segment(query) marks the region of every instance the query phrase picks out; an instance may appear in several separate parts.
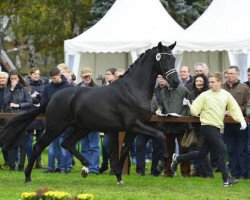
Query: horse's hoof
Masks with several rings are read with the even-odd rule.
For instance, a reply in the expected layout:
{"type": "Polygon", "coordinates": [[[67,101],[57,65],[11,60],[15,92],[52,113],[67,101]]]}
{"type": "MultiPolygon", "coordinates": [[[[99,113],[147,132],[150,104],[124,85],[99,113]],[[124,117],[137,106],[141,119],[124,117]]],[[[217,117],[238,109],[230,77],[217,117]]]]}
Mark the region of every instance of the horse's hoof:
{"type": "Polygon", "coordinates": [[[125,183],[121,180],[117,182],[117,185],[123,185],[125,183]]]}
{"type": "Polygon", "coordinates": [[[30,183],[31,182],[31,178],[25,178],[25,183],[30,183]]]}
{"type": "Polygon", "coordinates": [[[89,172],[89,169],[87,167],[83,166],[82,169],[81,174],[83,178],[86,178],[89,172]]]}

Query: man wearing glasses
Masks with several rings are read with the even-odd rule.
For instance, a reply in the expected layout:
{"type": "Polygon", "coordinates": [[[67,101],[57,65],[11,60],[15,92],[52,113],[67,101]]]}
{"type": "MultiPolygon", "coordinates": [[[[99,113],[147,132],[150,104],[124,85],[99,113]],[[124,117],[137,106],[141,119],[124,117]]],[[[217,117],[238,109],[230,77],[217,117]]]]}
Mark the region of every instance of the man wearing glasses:
{"type": "MultiPolygon", "coordinates": [[[[248,151],[247,147],[248,139],[248,129],[240,130],[240,124],[226,124],[224,131],[224,140],[227,146],[229,157],[229,169],[233,177],[237,178],[248,179],[248,151]]],[[[239,105],[244,115],[245,115],[246,111],[246,106],[248,101],[250,97],[250,89],[244,84],[240,83],[239,77],[240,73],[238,66],[230,66],[227,70],[227,83],[223,84],[222,88],[229,92],[235,99],[239,105]]],[[[231,113],[228,111],[226,114],[227,116],[231,116],[231,113]]]]}

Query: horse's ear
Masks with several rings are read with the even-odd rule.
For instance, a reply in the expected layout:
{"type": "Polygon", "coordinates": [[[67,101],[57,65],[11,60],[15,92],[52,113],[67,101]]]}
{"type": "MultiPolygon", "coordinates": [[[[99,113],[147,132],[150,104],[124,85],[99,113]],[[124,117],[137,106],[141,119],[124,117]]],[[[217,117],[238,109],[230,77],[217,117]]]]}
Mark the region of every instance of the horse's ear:
{"type": "Polygon", "coordinates": [[[160,41],[158,44],[158,48],[161,52],[162,50],[162,43],[160,41]]]}
{"type": "Polygon", "coordinates": [[[175,45],[176,47],[176,42],[169,46],[169,47],[171,50],[174,49],[175,45]]]}

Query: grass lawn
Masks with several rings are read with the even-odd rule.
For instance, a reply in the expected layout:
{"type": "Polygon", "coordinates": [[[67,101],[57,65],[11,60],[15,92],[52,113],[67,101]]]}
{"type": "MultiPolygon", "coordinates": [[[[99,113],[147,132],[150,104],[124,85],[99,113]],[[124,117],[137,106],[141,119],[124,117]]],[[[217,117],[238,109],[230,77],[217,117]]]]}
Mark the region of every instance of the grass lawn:
{"type": "MultiPolygon", "coordinates": [[[[178,174],[175,178],[155,177],[149,176],[149,169],[144,177],[137,176],[135,172],[135,165],[132,166],[131,175],[123,177],[124,185],[116,185],[116,177],[108,175],[108,172],[100,175],[90,175],[85,179],[82,178],[80,174],[81,167],[79,162],[77,160],[76,165],[71,173],[67,174],[61,174],[57,173],[49,174],[41,173],[44,171],[39,169],[34,169],[32,175],[32,182],[27,184],[24,183],[24,174],[21,172],[9,172],[8,169],[0,170],[0,200],[19,200],[22,192],[30,192],[38,190],[36,189],[47,187],[53,190],[69,192],[70,194],[75,195],[81,193],[91,193],[95,195],[95,200],[101,199],[102,200],[145,200],[182,199],[241,199],[239,200],[250,199],[250,180],[242,180],[237,184],[233,186],[225,188],[222,186],[221,175],[217,173],[214,179],[190,178],[183,178],[178,174]]],[[[43,155],[43,164],[47,161],[46,152],[43,155]]],[[[0,163],[3,163],[2,153],[0,156],[0,163]]],[[[147,168],[150,168],[150,164],[147,164],[147,168]]]]}

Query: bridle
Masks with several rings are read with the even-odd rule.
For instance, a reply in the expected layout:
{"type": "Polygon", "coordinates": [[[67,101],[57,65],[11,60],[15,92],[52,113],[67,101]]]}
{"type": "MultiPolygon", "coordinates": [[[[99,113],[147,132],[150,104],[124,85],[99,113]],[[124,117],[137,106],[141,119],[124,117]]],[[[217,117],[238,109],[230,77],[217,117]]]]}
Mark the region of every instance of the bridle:
{"type": "Polygon", "coordinates": [[[173,68],[167,71],[165,71],[163,66],[161,62],[160,63],[161,57],[162,54],[165,55],[171,56],[172,54],[172,53],[157,53],[156,56],[156,60],[159,62],[160,68],[162,72],[165,76],[166,79],[169,80],[168,76],[174,73],[178,73],[177,72],[175,68],[173,68]]]}

